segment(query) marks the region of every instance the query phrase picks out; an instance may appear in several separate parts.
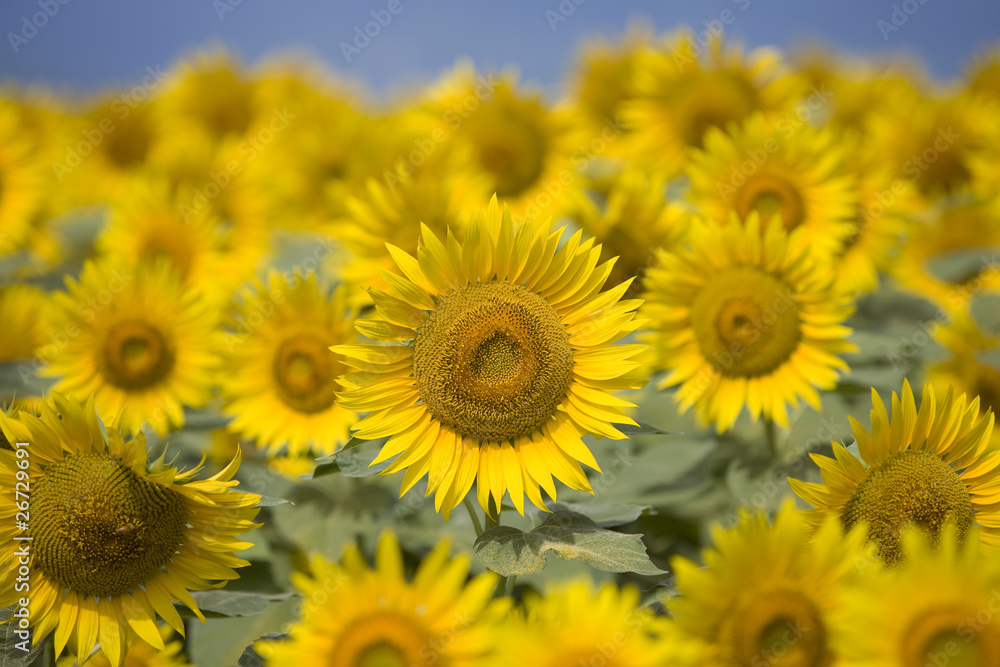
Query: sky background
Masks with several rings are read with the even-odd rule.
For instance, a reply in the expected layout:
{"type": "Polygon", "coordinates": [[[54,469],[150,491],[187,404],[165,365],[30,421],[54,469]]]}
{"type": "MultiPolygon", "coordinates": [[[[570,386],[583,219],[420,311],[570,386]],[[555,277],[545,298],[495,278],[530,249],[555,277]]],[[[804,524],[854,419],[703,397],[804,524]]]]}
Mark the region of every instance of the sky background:
{"type": "Polygon", "coordinates": [[[620,36],[631,19],[644,19],[660,32],[685,24],[700,30],[728,10],[725,35],[749,46],[774,45],[786,50],[817,41],[837,50],[863,56],[904,53],[919,59],[934,78],[945,80],[959,76],[974,54],[991,44],[1000,43],[1000,3],[995,0],[853,0],[805,2],[763,0],[645,1],[561,0],[400,0],[395,16],[385,11],[391,0],[166,0],[1,0],[0,5],[0,80],[45,84],[60,90],[91,92],[139,83],[149,67],[168,69],[176,59],[201,47],[225,43],[250,63],[279,52],[297,51],[316,57],[341,74],[367,85],[377,95],[429,81],[454,64],[458,56],[469,56],[483,69],[515,65],[527,80],[552,90],[570,69],[579,42],[595,35],[620,36]],[[357,29],[372,21],[372,10],[392,19],[347,63],[340,43],[352,43],[357,29]],[[25,27],[34,15],[41,28],[25,27]],[[46,5],[54,16],[40,16],[46,5]]]}

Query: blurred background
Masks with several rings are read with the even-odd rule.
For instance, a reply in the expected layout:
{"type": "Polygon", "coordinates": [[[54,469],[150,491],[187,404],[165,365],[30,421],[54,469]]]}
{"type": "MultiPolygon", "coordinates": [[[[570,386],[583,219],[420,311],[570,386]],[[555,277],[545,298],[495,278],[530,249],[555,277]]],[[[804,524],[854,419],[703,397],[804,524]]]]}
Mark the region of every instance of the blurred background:
{"type": "Polygon", "coordinates": [[[276,53],[301,52],[368,86],[376,95],[428,82],[463,55],[472,58],[480,70],[515,65],[525,79],[548,89],[564,79],[581,40],[599,34],[614,39],[632,21],[645,21],[661,32],[685,24],[699,31],[722,25],[725,35],[750,47],[773,45],[793,54],[804,45],[818,43],[860,58],[906,53],[923,63],[930,75],[943,81],[958,76],[974,55],[1000,36],[1000,2],[980,0],[847,0],[840,2],[803,3],[756,0],[720,0],[679,2],[575,0],[475,2],[412,0],[382,0],[263,2],[259,0],[176,0],[166,3],[108,0],[99,4],[82,0],[5,0],[0,5],[0,22],[6,43],[0,50],[0,74],[4,79],[87,92],[139,82],[149,67],[165,67],[193,49],[223,43],[251,64],[276,53]],[[365,24],[380,18],[386,24],[368,28],[375,36],[365,40],[365,24]],[[53,15],[35,17],[37,11],[53,15]]]}

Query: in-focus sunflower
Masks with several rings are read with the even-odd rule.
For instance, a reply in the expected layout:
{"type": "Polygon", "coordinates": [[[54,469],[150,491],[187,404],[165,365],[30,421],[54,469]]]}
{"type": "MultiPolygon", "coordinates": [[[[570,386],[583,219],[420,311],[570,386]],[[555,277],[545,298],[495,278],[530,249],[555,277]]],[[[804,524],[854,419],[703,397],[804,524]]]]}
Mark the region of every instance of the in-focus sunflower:
{"type": "Polygon", "coordinates": [[[467,582],[469,563],[467,556],[449,557],[450,544],[443,541],[424,558],[410,582],[405,577],[401,551],[395,538],[387,532],[379,541],[374,569],[369,568],[358,548],[349,546],[340,564],[329,563],[320,557],[313,558],[311,576],[296,572],[291,579],[304,596],[302,619],[292,627],[290,641],[258,644],[258,649],[267,659],[267,665],[313,667],[430,667],[437,664],[452,667],[478,667],[497,641],[491,625],[509,606],[503,601],[489,602],[498,578],[493,573],[482,574],[467,582]]]}
{"type": "Polygon", "coordinates": [[[858,197],[856,180],[845,168],[845,155],[840,146],[840,137],[829,131],[819,130],[803,123],[796,127],[786,121],[781,124],[770,123],[757,113],[739,127],[731,126],[729,134],[716,128],[706,131],[704,149],[693,152],[687,172],[691,182],[690,199],[712,220],[725,221],[733,210],[744,221],[756,210],[765,225],[773,217],[778,217],[787,230],[803,228],[801,241],[830,256],[841,248],[845,239],[856,232],[856,208],[858,197]]]}
{"type": "Polygon", "coordinates": [[[788,427],[787,404],[797,408],[800,397],[819,410],[821,401],[816,389],[831,389],[848,365],[836,354],[857,350],[846,338],[852,330],[840,324],[853,312],[851,298],[831,292],[832,272],[825,265],[816,263],[801,241],[801,228],[789,233],[774,219],[763,232],[756,212],[743,224],[733,216],[727,225],[697,223],[689,232],[690,249],[658,253],[658,264],[646,273],[643,315],[650,320],[645,337],[651,344],[655,369],[670,371],[658,388],[681,385],[675,397],[682,412],[694,406],[700,423],[714,423],[719,433],[732,427],[745,404],[754,420],[760,415],[788,427]]]}
{"type": "Polygon", "coordinates": [[[40,416],[21,411],[15,418],[0,414],[0,428],[10,442],[29,442],[23,457],[12,451],[0,450],[0,475],[4,489],[14,489],[18,472],[26,472],[31,485],[31,516],[27,534],[16,529],[14,502],[0,505],[0,554],[5,565],[0,580],[0,605],[12,605],[22,594],[15,591],[17,535],[30,537],[29,611],[36,645],[54,631],[57,656],[67,645],[80,658],[88,657],[97,642],[111,665],[119,666],[135,636],[162,650],[165,644],[157,627],[157,615],[183,635],[185,627],[173,601],[179,601],[204,620],[189,591],[215,588],[238,576],[234,569],[250,564],[232,553],[253,546],[236,538],[256,526],[253,522],[260,496],[232,490],[240,459],[238,455],[222,471],[203,481],[192,481],[199,468],[182,472],[164,463],[164,456],[148,464],[143,434],[126,443],[114,423],[105,428],[95,413],[93,396],[83,403],[55,393],[40,406],[40,416]]]}
{"type": "Polygon", "coordinates": [[[741,524],[727,531],[716,525],[713,530],[715,546],[703,550],[704,567],[681,556],[672,560],[679,595],[668,603],[681,629],[710,645],[702,664],[724,667],[771,665],[775,667],[847,667],[843,654],[845,633],[853,621],[844,608],[861,573],[856,563],[868,561],[860,530],[844,535],[836,520],[825,522],[811,543],[807,524],[792,502],[787,500],[771,525],[762,512],[743,513],[741,524]]]}
{"type": "Polygon", "coordinates": [[[1000,455],[986,453],[994,422],[992,410],[979,414],[979,397],[969,400],[964,393],[956,398],[950,387],[940,406],[930,385],[925,384],[918,413],[909,383],[905,380],[900,397],[893,392],[890,418],[880,397],[872,390],[871,433],[850,417],[861,461],[840,444],[833,443],[835,459],[811,453],[822,472],[825,485],[789,479],[794,492],[818,509],[809,512],[812,521],[817,524],[833,513],[848,530],[861,522],[868,525],[868,538],[878,546],[879,557],[891,565],[900,560],[900,534],[905,525],[915,525],[935,537],[947,521],[956,523],[961,537],[973,526],[983,527],[982,549],[994,552],[1000,547],[1000,493],[996,489],[1000,475],[1000,455]]]}
{"type": "Polygon", "coordinates": [[[0,287],[0,322],[4,323],[0,331],[0,362],[16,359],[28,359],[32,357],[35,349],[47,341],[46,334],[52,333],[49,324],[51,309],[51,303],[47,294],[39,288],[23,283],[0,287]]]}
{"type": "Polygon", "coordinates": [[[0,257],[13,253],[22,246],[31,227],[32,217],[42,202],[43,182],[39,164],[33,153],[33,145],[19,132],[18,117],[10,108],[0,108],[0,177],[0,257]]]}
{"type": "Polygon", "coordinates": [[[649,607],[641,608],[639,591],[632,587],[621,589],[613,582],[605,583],[595,592],[591,581],[581,581],[548,591],[543,595],[530,592],[525,595],[523,608],[511,614],[497,632],[504,637],[492,661],[485,662],[486,667],[499,667],[513,665],[530,665],[534,667],[565,667],[583,665],[610,665],[625,667],[695,666],[701,664],[702,646],[684,637],[668,619],[656,616],[649,607]]]}
{"type": "Polygon", "coordinates": [[[613,424],[634,423],[619,410],[633,405],[611,395],[611,390],[642,387],[645,382],[626,376],[639,364],[631,360],[644,346],[612,344],[641,325],[634,315],[638,300],[619,301],[630,283],[600,293],[613,263],[598,264],[601,248],[578,232],[560,247],[563,230],[551,232],[548,225],[528,222],[515,226],[506,206],[501,214],[494,196],[487,211],[472,214],[463,245],[450,232],[445,242],[424,227],[416,258],[391,245],[387,246],[405,277],[383,272],[393,293],[371,290],[377,317],[355,324],[360,333],[385,344],[333,347],[356,372],[343,376],[340,403],[348,409],[373,412],[354,427],[356,436],[366,439],[389,437],[375,462],[399,455],[384,473],[406,469],[402,493],[429,473],[428,494],[435,493],[435,508],[447,516],[476,482],[480,504],[489,511],[490,497],[498,509],[505,492],[522,514],[525,494],[538,507],[544,508],[540,487],[556,499],[552,475],[574,489],[592,490],[579,463],[598,469],[592,454],[580,438],[587,433],[619,439],[624,437],[613,424]]]}
{"type": "Polygon", "coordinates": [[[196,290],[182,287],[180,277],[168,262],[116,265],[106,260],[86,262],[78,282],[67,276],[67,292],[56,292],[54,298],[53,329],[66,334],[66,344],[57,348],[39,374],[59,377],[54,389],[83,398],[93,393],[99,414],[107,420],[120,414],[125,432],[137,432],[145,422],[159,434],[184,424],[183,406],[200,407],[210,398],[212,375],[218,363],[212,343],[218,317],[196,290]]]}
{"type": "Polygon", "coordinates": [[[335,403],[337,380],[346,370],[329,349],[331,344],[345,344],[357,339],[352,324],[356,313],[348,307],[344,289],[332,292],[325,286],[321,286],[314,273],[284,275],[272,269],[265,282],[256,281],[237,309],[231,330],[222,335],[222,352],[226,359],[222,391],[226,401],[224,411],[234,417],[229,429],[254,439],[272,455],[285,448],[291,457],[306,453],[311,449],[318,455],[331,454],[348,439],[349,426],[355,421],[354,413],[335,403]]]}
{"type": "Polygon", "coordinates": [[[876,572],[865,580],[863,589],[851,597],[849,609],[852,619],[849,646],[850,664],[859,667],[924,667],[940,665],[951,667],[985,667],[1000,664],[1000,614],[995,613],[1000,595],[1000,568],[995,557],[984,555],[978,543],[978,530],[964,537],[957,536],[954,526],[948,526],[937,542],[928,541],[921,531],[907,530],[903,536],[904,563],[899,567],[876,572]]]}
{"type": "Polygon", "coordinates": [[[623,117],[630,131],[628,138],[636,162],[675,176],[685,167],[690,149],[702,146],[706,131],[711,127],[726,128],[731,121],[738,123],[758,111],[769,114],[790,110],[804,92],[801,77],[785,73],[780,53],[771,49],[759,49],[745,56],[741,47],[726,47],[720,39],[713,39],[706,48],[700,45],[691,29],[683,29],[665,39],[657,48],[646,48],[639,55],[635,64],[634,97],[622,103],[623,117]]]}
{"type": "MultiPolygon", "coordinates": [[[[190,663],[183,657],[183,643],[179,640],[172,640],[175,631],[167,625],[160,625],[159,627],[164,646],[162,650],[137,637],[133,639],[124,658],[123,667],[191,667],[190,663]]],[[[102,650],[98,650],[89,659],[78,661],[76,657],[66,656],[58,661],[57,667],[117,667],[109,659],[102,650]]]]}

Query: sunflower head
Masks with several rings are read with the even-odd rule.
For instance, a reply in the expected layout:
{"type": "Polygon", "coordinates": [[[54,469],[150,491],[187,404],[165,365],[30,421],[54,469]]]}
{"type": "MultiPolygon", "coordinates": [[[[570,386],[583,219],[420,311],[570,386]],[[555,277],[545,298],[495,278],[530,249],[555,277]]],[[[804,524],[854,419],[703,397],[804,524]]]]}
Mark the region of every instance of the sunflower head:
{"type": "Polygon", "coordinates": [[[900,397],[893,392],[891,417],[877,392],[872,391],[871,433],[851,417],[851,423],[861,459],[856,458],[841,445],[834,442],[835,459],[813,454],[812,458],[821,466],[826,485],[790,480],[793,490],[818,509],[813,515],[818,521],[824,514],[836,514],[846,529],[864,524],[869,540],[877,545],[880,557],[890,565],[901,560],[901,533],[906,526],[916,526],[934,539],[946,524],[952,524],[959,538],[975,525],[983,526],[987,536],[998,529],[992,526],[995,512],[987,489],[997,478],[997,458],[984,455],[994,425],[992,410],[980,415],[978,397],[969,401],[965,394],[955,397],[950,386],[940,405],[930,385],[925,385],[921,405],[917,410],[909,383],[905,382],[900,397]]]}
{"type": "Polygon", "coordinates": [[[642,385],[626,375],[638,365],[630,360],[643,346],[612,344],[641,324],[633,319],[636,300],[619,301],[628,284],[600,293],[613,262],[598,265],[601,249],[579,232],[559,247],[563,230],[550,232],[548,225],[528,221],[515,226],[509,210],[500,211],[495,196],[486,212],[476,211],[467,225],[464,244],[449,231],[444,241],[424,225],[416,258],[389,244],[389,250],[403,275],[382,272],[392,292],[371,289],[377,317],[356,322],[359,332],[385,345],[334,346],[352,370],[341,379],[340,404],[349,409],[374,412],[353,427],[358,438],[390,437],[375,462],[398,455],[386,473],[408,468],[403,491],[429,472],[429,493],[437,491],[436,507],[454,508],[477,479],[480,503],[487,508],[490,496],[498,508],[506,491],[521,512],[525,494],[541,508],[540,487],[555,497],[552,474],[576,489],[590,489],[579,463],[597,467],[592,455],[579,439],[585,432],[618,439],[624,437],[613,424],[632,422],[619,409],[632,405],[610,395],[610,390],[642,385]]]}

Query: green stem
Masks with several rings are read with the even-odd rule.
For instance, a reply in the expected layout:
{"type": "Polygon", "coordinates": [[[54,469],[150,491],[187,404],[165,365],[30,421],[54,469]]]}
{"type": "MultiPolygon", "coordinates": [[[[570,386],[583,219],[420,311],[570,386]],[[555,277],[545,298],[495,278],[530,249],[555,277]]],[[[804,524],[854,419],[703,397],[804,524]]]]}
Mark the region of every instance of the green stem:
{"type": "Polygon", "coordinates": [[[772,460],[777,462],[779,455],[775,423],[772,419],[766,418],[765,420],[765,428],[768,451],[772,460]]]}
{"type": "Polygon", "coordinates": [[[467,493],[463,501],[463,502],[471,518],[477,538],[478,538],[483,534],[484,530],[479,518],[475,507],[470,499],[472,497],[467,493]]]}
{"type": "Polygon", "coordinates": [[[504,595],[507,597],[512,597],[516,580],[516,575],[512,575],[506,579],[504,591],[504,595]]]}

